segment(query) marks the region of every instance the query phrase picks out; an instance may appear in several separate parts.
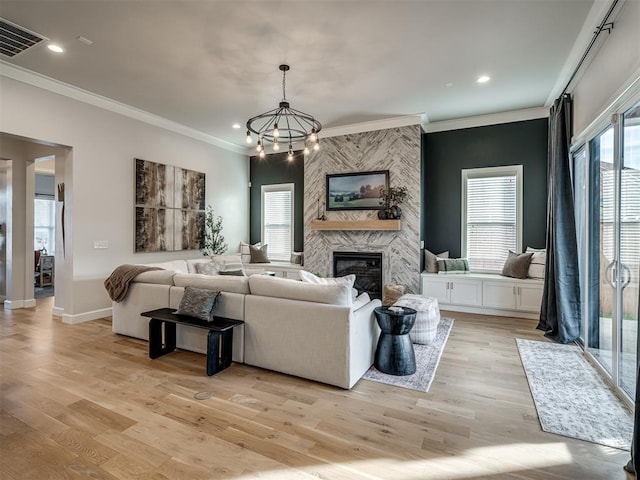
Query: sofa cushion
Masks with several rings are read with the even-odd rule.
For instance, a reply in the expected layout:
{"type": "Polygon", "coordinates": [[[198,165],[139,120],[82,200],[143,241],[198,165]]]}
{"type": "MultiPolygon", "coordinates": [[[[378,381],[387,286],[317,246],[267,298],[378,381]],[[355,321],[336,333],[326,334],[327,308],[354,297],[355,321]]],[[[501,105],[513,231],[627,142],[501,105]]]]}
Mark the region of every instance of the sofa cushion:
{"type": "Polygon", "coordinates": [[[352,302],[351,295],[351,287],[346,283],[328,285],[314,284],[296,281],[296,280],[273,277],[262,275],[254,275],[249,278],[249,284],[252,295],[258,295],[327,304],[351,306],[352,302]]]}
{"type": "Polygon", "coordinates": [[[190,274],[176,274],[174,277],[174,285],[182,287],[191,286],[224,292],[228,292],[246,294],[250,293],[249,286],[248,277],[212,275],[190,274]]]}
{"type": "Polygon", "coordinates": [[[352,274],[340,277],[332,277],[326,278],[317,276],[310,272],[309,272],[300,269],[299,274],[300,278],[303,282],[315,284],[322,284],[326,285],[337,284],[345,284],[349,286],[349,288],[353,288],[356,279],[356,275],[352,274]]]}
{"type": "Polygon", "coordinates": [[[154,270],[152,271],[142,272],[136,276],[133,280],[133,282],[140,283],[147,283],[169,285],[173,285],[173,276],[175,275],[175,271],[171,270],[154,270]]]}

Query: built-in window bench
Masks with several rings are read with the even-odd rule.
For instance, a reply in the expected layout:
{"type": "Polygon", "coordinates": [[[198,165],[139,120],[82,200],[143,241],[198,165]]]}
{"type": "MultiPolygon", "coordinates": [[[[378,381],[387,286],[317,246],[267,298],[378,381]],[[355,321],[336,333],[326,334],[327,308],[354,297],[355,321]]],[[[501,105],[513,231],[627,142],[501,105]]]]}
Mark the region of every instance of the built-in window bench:
{"type": "Polygon", "coordinates": [[[519,317],[537,319],[539,316],[543,292],[544,281],[536,279],[516,279],[496,274],[479,274],[475,273],[459,274],[445,274],[421,273],[421,295],[437,298],[442,309],[446,310],[495,315],[519,317]]]}

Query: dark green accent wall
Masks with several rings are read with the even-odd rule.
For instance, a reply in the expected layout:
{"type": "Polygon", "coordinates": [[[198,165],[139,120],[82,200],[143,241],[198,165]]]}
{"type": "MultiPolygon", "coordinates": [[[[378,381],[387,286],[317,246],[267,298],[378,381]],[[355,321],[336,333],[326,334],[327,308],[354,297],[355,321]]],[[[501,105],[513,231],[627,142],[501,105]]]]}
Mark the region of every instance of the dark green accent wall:
{"type": "Polygon", "coordinates": [[[424,168],[423,173],[423,207],[425,248],[437,253],[448,250],[451,257],[459,257],[461,252],[461,169],[515,165],[523,164],[523,249],[529,246],[542,249],[545,245],[546,232],[547,174],[547,153],[548,119],[540,119],[503,124],[424,134],[423,139],[424,168]]]}
{"type": "Polygon", "coordinates": [[[270,154],[261,159],[257,156],[250,157],[250,240],[252,244],[261,241],[261,189],[262,185],[289,183],[294,183],[294,251],[303,251],[303,232],[304,186],[304,156],[302,151],[294,152],[294,161],[287,161],[287,153],[270,154]]]}

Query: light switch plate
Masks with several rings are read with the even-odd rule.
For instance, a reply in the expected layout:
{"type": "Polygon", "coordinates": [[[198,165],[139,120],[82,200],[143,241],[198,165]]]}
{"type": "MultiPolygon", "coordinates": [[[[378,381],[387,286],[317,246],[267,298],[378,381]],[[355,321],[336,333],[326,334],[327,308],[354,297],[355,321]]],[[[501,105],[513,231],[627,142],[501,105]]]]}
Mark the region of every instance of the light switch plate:
{"type": "Polygon", "coordinates": [[[94,241],[94,245],[93,248],[96,249],[108,249],[109,247],[109,242],[106,240],[102,240],[100,241],[94,241]]]}

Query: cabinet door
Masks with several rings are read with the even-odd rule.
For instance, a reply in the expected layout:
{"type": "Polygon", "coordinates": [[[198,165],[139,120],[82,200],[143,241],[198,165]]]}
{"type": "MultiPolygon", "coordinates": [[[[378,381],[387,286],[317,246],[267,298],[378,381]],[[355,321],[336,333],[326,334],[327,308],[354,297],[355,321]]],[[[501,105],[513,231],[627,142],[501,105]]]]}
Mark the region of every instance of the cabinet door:
{"type": "Polygon", "coordinates": [[[489,308],[512,309],[516,308],[516,296],[517,290],[515,283],[507,282],[497,282],[485,281],[483,288],[483,306],[489,308]]]}
{"type": "Polygon", "coordinates": [[[535,312],[540,312],[542,296],[543,294],[543,286],[541,285],[521,284],[517,286],[517,303],[516,308],[519,310],[535,312]]]}
{"type": "Polygon", "coordinates": [[[450,278],[449,282],[450,286],[449,291],[450,299],[450,303],[459,305],[478,306],[482,305],[482,280],[458,279],[448,277],[450,278]]]}
{"type": "Polygon", "coordinates": [[[449,304],[449,288],[448,290],[449,283],[446,279],[436,278],[428,278],[422,277],[421,293],[423,296],[436,298],[440,304],[449,304]]]}

